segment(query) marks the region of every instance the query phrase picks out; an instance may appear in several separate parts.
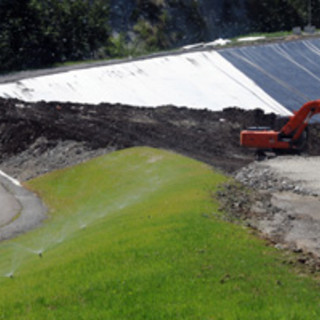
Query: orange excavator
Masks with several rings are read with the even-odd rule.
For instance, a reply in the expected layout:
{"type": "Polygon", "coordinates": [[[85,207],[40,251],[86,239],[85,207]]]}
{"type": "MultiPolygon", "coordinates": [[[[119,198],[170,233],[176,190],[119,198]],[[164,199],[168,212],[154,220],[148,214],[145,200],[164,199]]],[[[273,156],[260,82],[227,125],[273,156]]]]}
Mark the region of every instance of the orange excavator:
{"type": "Polygon", "coordinates": [[[263,153],[270,150],[276,153],[281,153],[286,152],[290,153],[295,152],[300,153],[306,144],[307,136],[307,129],[308,123],[312,116],[320,112],[320,100],[316,100],[305,103],[296,113],[290,117],[288,122],[278,131],[273,130],[265,127],[254,127],[241,131],[240,138],[240,144],[245,147],[257,149],[257,155],[260,159],[265,154],[263,153]]]}

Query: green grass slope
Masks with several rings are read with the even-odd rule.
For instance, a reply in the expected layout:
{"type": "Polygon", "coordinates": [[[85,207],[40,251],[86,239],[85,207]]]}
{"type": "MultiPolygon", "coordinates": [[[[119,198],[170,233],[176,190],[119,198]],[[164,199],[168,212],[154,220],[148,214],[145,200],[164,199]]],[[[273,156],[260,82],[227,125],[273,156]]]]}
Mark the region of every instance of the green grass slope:
{"type": "Polygon", "coordinates": [[[165,151],[146,148],[133,148],[103,156],[72,168],[54,172],[31,181],[28,185],[39,193],[51,209],[51,215],[41,228],[0,245],[0,319],[111,319],[251,319],[317,319],[320,315],[320,286],[310,279],[299,276],[282,263],[280,254],[251,235],[243,228],[218,220],[217,207],[210,195],[225,178],[202,163],[165,151]]]}

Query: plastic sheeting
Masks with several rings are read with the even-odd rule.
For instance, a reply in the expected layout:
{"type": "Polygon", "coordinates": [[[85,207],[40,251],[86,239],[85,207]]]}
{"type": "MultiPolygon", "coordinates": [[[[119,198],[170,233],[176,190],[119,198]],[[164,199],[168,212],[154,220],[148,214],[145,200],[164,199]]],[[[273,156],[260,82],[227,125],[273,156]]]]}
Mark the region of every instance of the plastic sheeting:
{"type": "Polygon", "coordinates": [[[172,105],[214,110],[220,110],[227,107],[239,107],[245,109],[261,108],[266,112],[272,112],[282,115],[289,115],[291,110],[297,110],[307,101],[319,98],[320,76],[320,39],[306,40],[278,43],[208,51],[209,50],[160,56],[147,59],[76,70],[21,80],[14,82],[0,85],[0,96],[28,101],[52,101],[88,103],[121,103],[131,105],[153,107],[164,105],[172,105]]]}

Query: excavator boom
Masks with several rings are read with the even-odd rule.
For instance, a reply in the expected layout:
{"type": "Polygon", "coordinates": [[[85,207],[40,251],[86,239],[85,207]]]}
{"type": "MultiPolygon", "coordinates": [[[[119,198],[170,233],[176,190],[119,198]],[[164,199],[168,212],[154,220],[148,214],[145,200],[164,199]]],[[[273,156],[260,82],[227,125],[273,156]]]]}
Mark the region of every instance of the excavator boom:
{"type": "Polygon", "coordinates": [[[251,148],[255,148],[259,150],[286,150],[291,151],[295,150],[300,151],[304,143],[303,143],[306,137],[306,129],[309,121],[312,116],[320,112],[320,100],[316,100],[308,102],[301,107],[279,131],[272,130],[268,128],[251,128],[241,131],[240,138],[240,144],[245,147],[251,148]]]}

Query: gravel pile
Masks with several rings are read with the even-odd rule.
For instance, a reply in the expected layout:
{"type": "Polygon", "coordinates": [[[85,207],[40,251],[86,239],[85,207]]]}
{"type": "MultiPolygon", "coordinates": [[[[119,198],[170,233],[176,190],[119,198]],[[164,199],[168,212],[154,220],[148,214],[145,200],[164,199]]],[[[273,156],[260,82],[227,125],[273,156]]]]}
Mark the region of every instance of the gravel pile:
{"type": "Polygon", "coordinates": [[[302,195],[317,196],[318,194],[314,191],[304,186],[304,182],[302,181],[292,180],[287,177],[279,175],[277,172],[268,165],[268,161],[264,162],[254,162],[245,167],[244,167],[235,173],[235,179],[237,180],[246,186],[256,190],[264,190],[271,193],[287,191],[302,195]]]}
{"type": "Polygon", "coordinates": [[[40,137],[27,149],[17,155],[14,155],[6,159],[1,163],[1,167],[5,169],[7,174],[21,181],[28,180],[51,171],[68,167],[91,159],[100,156],[109,152],[114,151],[114,148],[100,148],[92,150],[87,143],[69,140],[61,141],[62,140],[54,141],[50,141],[45,137],[40,137]]]}
{"type": "Polygon", "coordinates": [[[320,157],[300,156],[282,156],[260,162],[254,162],[234,173],[234,177],[244,185],[250,188],[247,198],[243,197],[241,188],[233,190],[232,195],[225,206],[235,216],[247,221],[249,225],[258,230],[278,248],[289,249],[302,255],[299,259],[314,271],[320,271],[320,239],[319,235],[320,229],[320,179],[318,173],[320,169],[320,157]],[[240,216],[232,205],[235,201],[238,202],[242,199],[247,202],[240,216]]]}

